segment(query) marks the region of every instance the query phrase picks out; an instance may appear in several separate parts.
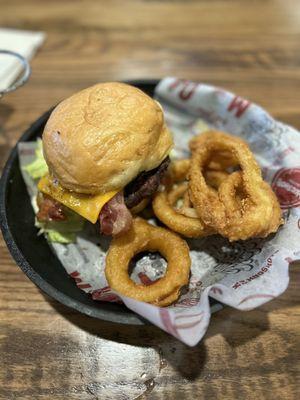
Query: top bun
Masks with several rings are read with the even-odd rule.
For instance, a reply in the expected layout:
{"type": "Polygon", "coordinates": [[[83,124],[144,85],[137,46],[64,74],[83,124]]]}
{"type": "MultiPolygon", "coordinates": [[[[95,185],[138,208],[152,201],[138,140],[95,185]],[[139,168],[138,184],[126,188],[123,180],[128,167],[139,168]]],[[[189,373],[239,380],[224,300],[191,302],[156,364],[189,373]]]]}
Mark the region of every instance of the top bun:
{"type": "Polygon", "coordinates": [[[43,152],[51,174],[55,177],[64,188],[81,193],[95,194],[122,189],[141,172],[150,170],[158,166],[169,153],[173,143],[171,136],[164,123],[163,113],[159,104],[140,90],[124,83],[111,82],[98,84],[77,93],[63,101],[54,109],[45,127],[43,134],[43,152]]]}

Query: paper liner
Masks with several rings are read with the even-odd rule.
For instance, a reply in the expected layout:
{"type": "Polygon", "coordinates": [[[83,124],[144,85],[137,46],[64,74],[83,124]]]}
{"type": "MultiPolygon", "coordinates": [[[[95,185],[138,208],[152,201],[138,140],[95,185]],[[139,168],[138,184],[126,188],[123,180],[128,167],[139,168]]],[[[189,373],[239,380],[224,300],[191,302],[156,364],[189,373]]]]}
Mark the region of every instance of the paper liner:
{"type": "MultiPolygon", "coordinates": [[[[250,310],[280,295],[287,288],[289,280],[288,267],[291,262],[300,259],[300,136],[298,131],[273,119],[268,113],[258,106],[225,90],[207,85],[174,78],[164,78],[155,89],[155,96],[164,108],[166,121],[174,136],[175,144],[175,158],[189,157],[188,142],[192,136],[210,127],[226,131],[241,137],[248,142],[263,171],[264,179],[270,183],[278,197],[284,212],[285,223],[276,234],[264,239],[255,239],[231,244],[225,239],[217,235],[197,240],[189,240],[192,261],[191,276],[188,291],[180,297],[177,303],[167,308],[161,308],[121,296],[110,289],[105,278],[105,254],[109,245],[109,239],[99,235],[96,227],[88,223],[85,228],[78,236],[76,243],[65,245],[54,243],[49,244],[70,276],[74,278],[78,287],[91,295],[94,300],[105,301],[123,301],[127,307],[190,346],[196,345],[206,332],[210,319],[209,296],[227,305],[242,310],[250,310]]],[[[132,276],[134,280],[147,284],[163,275],[166,264],[158,255],[152,254],[138,260],[132,276]]],[[[35,142],[19,144],[19,155],[21,167],[31,162],[34,158],[35,142]]],[[[21,169],[30,195],[34,199],[36,191],[36,183],[21,169]]]]}

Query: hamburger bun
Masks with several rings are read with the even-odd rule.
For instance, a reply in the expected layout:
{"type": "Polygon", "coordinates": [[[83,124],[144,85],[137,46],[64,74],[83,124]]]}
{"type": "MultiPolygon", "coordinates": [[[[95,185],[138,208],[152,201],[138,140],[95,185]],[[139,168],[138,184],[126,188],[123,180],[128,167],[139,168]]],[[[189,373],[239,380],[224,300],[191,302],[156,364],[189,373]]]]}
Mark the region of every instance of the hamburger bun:
{"type": "Polygon", "coordinates": [[[97,84],[77,93],[63,101],[54,109],[45,127],[43,134],[43,152],[51,175],[57,179],[62,187],[79,193],[96,194],[122,189],[142,171],[148,171],[158,166],[167,156],[173,144],[171,136],[165,124],[162,110],[159,104],[139,89],[123,83],[110,82],[97,84]]]}

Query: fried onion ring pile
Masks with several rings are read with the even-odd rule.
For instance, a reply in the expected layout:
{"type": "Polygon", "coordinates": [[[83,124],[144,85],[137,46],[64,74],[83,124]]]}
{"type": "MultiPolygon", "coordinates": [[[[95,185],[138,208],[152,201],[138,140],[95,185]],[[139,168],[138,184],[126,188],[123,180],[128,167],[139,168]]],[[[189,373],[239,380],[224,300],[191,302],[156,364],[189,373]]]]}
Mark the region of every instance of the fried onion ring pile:
{"type": "Polygon", "coordinates": [[[187,237],[202,237],[217,233],[227,238],[231,241],[244,240],[255,237],[266,237],[271,233],[276,232],[282,223],[281,210],[276,197],[271,188],[262,178],[261,171],[247,144],[239,138],[219,131],[209,131],[195,137],[190,141],[191,159],[176,161],[170,167],[164,190],[156,194],[152,204],[155,215],[169,228],[187,237]]]}
{"type": "Polygon", "coordinates": [[[276,231],[282,223],[280,207],[276,197],[269,185],[263,180],[260,169],[247,144],[239,138],[220,132],[211,132],[201,145],[195,146],[192,155],[189,173],[189,195],[198,215],[205,224],[231,241],[244,240],[255,237],[265,237],[276,231]],[[233,161],[237,160],[240,170],[232,173],[221,183],[217,191],[212,191],[205,179],[205,168],[210,162],[215,153],[220,154],[230,154],[233,161]]]}
{"type": "MultiPolygon", "coordinates": [[[[191,238],[198,238],[207,236],[216,233],[215,229],[205,224],[194,208],[189,195],[187,178],[190,168],[190,159],[185,159],[176,161],[172,163],[167,176],[165,184],[165,190],[156,194],[152,204],[153,210],[158,219],[162,221],[167,227],[184,236],[191,238]],[[178,205],[181,199],[181,206],[178,205]]],[[[205,179],[211,191],[215,192],[219,187],[222,182],[226,179],[229,174],[225,171],[209,169],[205,173],[205,179]]],[[[219,162],[224,161],[220,155],[219,162]]]]}
{"type": "Polygon", "coordinates": [[[134,219],[132,228],[127,234],[113,239],[106,257],[106,265],[105,272],[108,283],[112,289],[125,296],[133,298],[137,300],[161,306],[166,306],[176,301],[179,296],[181,288],[188,284],[191,262],[188,246],[186,242],[173,232],[166,229],[148,224],[145,220],[138,217],[134,219]],[[135,255],[144,251],[159,251],[163,257],[167,260],[167,268],[165,276],[159,279],[149,286],[138,284],[131,280],[128,274],[128,269],[130,261],[135,255]]]}
{"type": "MultiPolygon", "coordinates": [[[[190,238],[199,238],[218,233],[231,241],[244,240],[256,237],[263,238],[276,231],[283,222],[281,210],[276,196],[269,185],[264,181],[259,167],[247,144],[239,138],[223,132],[210,131],[195,137],[190,141],[191,159],[179,160],[171,163],[160,190],[154,196],[152,206],[155,216],[170,230],[151,225],[139,217],[135,217],[132,229],[127,234],[113,239],[106,258],[106,277],[111,288],[126,296],[163,307],[171,304],[178,299],[181,288],[188,283],[191,261],[187,243],[173,231],[190,238]],[[129,263],[133,256],[146,250],[151,251],[159,251],[168,263],[166,275],[148,286],[133,282],[128,275],[129,263]]],[[[135,211],[139,212],[146,204],[140,204],[135,211]]]]}

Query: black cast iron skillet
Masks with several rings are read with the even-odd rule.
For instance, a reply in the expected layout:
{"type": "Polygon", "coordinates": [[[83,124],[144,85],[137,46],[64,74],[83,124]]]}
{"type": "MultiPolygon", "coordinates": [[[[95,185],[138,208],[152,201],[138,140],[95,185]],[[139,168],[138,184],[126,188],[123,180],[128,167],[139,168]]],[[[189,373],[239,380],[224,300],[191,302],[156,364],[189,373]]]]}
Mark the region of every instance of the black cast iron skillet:
{"type": "MultiPolygon", "coordinates": [[[[37,236],[37,230],[34,225],[34,214],[20,170],[17,149],[17,145],[13,149],[4,168],[0,183],[0,223],[3,235],[9,250],[16,262],[25,274],[43,291],[48,295],[63,304],[85,314],[96,318],[118,323],[138,325],[146,323],[143,319],[123,306],[106,302],[94,302],[89,295],[78,289],[74,281],[65,271],[57,257],[51,250],[43,236],[37,236]]],[[[27,131],[22,135],[18,142],[34,141],[41,136],[43,129],[52,109],[50,109],[31,125],[27,131]]],[[[158,81],[154,80],[126,82],[138,87],[151,96],[158,81]]]]}

